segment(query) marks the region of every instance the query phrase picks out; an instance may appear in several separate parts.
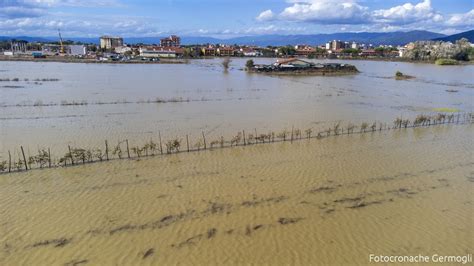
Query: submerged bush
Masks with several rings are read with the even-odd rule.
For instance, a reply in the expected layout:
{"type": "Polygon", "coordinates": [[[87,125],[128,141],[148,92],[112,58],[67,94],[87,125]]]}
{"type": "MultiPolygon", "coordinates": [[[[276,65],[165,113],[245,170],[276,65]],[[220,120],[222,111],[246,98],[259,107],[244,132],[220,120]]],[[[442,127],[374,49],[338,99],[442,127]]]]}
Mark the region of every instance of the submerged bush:
{"type": "Polygon", "coordinates": [[[251,59],[250,59],[246,61],[246,68],[249,69],[253,68],[254,66],[254,61],[251,59]]]}

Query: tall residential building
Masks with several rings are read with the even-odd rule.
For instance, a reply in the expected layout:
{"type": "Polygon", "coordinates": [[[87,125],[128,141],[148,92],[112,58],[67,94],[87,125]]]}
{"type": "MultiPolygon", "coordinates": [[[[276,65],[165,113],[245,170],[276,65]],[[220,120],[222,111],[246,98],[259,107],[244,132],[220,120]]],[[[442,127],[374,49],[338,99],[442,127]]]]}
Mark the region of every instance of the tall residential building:
{"type": "Polygon", "coordinates": [[[331,43],[331,50],[335,50],[344,49],[345,47],[345,43],[343,41],[333,40],[331,43]]]}
{"type": "Polygon", "coordinates": [[[123,46],[123,38],[119,37],[106,36],[102,36],[101,38],[100,36],[100,48],[105,49],[115,49],[116,47],[123,46]]]}
{"type": "Polygon", "coordinates": [[[175,35],[171,35],[170,37],[164,38],[160,40],[160,46],[165,47],[178,47],[181,45],[180,42],[181,41],[180,37],[179,37],[175,35]]]}

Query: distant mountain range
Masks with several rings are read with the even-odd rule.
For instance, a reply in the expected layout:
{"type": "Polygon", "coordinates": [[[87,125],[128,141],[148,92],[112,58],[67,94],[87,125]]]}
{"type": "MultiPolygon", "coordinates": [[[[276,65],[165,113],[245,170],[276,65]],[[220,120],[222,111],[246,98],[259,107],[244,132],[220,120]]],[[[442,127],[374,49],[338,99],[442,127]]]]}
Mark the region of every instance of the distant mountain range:
{"type": "MultiPolygon", "coordinates": [[[[248,36],[239,37],[227,39],[221,39],[209,37],[204,37],[182,36],[182,44],[186,45],[211,43],[214,44],[230,44],[249,45],[266,46],[271,45],[275,46],[303,44],[314,45],[320,45],[332,40],[340,40],[378,45],[382,44],[391,45],[403,45],[413,41],[428,40],[446,40],[453,41],[465,37],[474,43],[474,30],[449,36],[437,33],[426,31],[388,32],[381,33],[379,32],[339,33],[327,34],[301,35],[270,35],[248,36]]],[[[31,42],[36,42],[58,41],[58,37],[40,37],[18,36],[12,37],[4,36],[0,36],[0,41],[13,39],[24,40],[31,42]]],[[[161,37],[134,37],[130,38],[124,38],[124,42],[130,44],[142,43],[147,44],[159,44],[161,37]]],[[[78,42],[98,44],[100,38],[78,38],[64,38],[66,39],[78,42]]]]}
{"type": "Polygon", "coordinates": [[[434,39],[437,40],[454,42],[462,38],[465,38],[469,40],[469,42],[474,43],[474,30],[470,30],[470,31],[463,32],[461,33],[434,39]]]}
{"type": "Polygon", "coordinates": [[[446,35],[425,31],[411,31],[407,32],[398,32],[376,33],[365,32],[355,33],[340,33],[326,34],[304,35],[274,35],[252,36],[239,37],[227,40],[226,43],[247,44],[263,46],[272,45],[278,46],[283,45],[294,45],[299,44],[318,45],[323,44],[329,41],[336,40],[352,41],[376,45],[384,44],[399,45],[403,45],[409,42],[419,40],[429,40],[435,38],[443,37],[446,35]]]}

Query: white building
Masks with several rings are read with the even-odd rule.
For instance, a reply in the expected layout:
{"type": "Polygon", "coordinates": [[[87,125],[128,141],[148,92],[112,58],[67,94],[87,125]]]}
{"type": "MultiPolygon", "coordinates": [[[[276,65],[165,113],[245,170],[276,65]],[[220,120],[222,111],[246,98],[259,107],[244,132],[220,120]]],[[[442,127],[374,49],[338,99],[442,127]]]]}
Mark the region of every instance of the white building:
{"type": "Polygon", "coordinates": [[[176,52],[170,49],[166,49],[150,50],[140,48],[140,56],[146,58],[176,58],[177,56],[176,52]]]}
{"type": "Polygon", "coordinates": [[[325,48],[326,46],[326,50],[331,50],[331,43],[329,42],[327,44],[326,42],[325,48]]]}
{"type": "Polygon", "coordinates": [[[399,57],[403,57],[406,50],[406,48],[404,47],[398,47],[399,57]]]}
{"type": "Polygon", "coordinates": [[[351,47],[353,49],[359,49],[359,44],[355,42],[352,42],[351,47]]]}
{"type": "Polygon", "coordinates": [[[115,52],[119,54],[125,54],[127,52],[132,51],[132,48],[127,46],[120,46],[115,48],[115,52]]]}
{"type": "Polygon", "coordinates": [[[68,54],[74,56],[83,56],[87,54],[87,49],[85,45],[69,45],[68,48],[68,54]]]}

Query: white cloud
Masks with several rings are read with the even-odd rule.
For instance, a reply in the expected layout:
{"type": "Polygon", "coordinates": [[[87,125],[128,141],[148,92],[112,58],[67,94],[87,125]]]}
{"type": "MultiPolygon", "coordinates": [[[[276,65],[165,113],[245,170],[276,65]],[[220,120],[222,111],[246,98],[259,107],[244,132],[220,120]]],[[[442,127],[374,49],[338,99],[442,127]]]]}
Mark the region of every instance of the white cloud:
{"type": "Polygon", "coordinates": [[[343,28],[368,30],[372,31],[419,30],[428,30],[440,32],[453,32],[455,28],[457,32],[471,29],[474,25],[474,9],[466,13],[456,14],[443,14],[433,8],[430,0],[410,0],[417,2],[407,2],[403,4],[384,9],[370,10],[368,6],[363,5],[367,1],[359,0],[286,0],[288,6],[278,13],[275,13],[271,10],[267,10],[260,13],[256,20],[261,22],[270,21],[293,22],[300,22],[309,24],[322,25],[329,28],[341,25],[337,29],[345,31],[343,28]]]}
{"type": "Polygon", "coordinates": [[[472,10],[466,13],[462,14],[453,14],[446,22],[447,25],[450,26],[470,26],[470,27],[474,26],[474,9],[472,9],[472,10]]]}
{"type": "Polygon", "coordinates": [[[102,20],[95,16],[89,16],[80,18],[66,17],[58,15],[55,20],[48,16],[44,17],[18,18],[0,20],[0,35],[10,35],[53,36],[57,36],[57,29],[61,27],[61,31],[65,37],[99,36],[105,34],[129,36],[157,36],[157,25],[146,23],[145,21],[131,17],[114,16],[110,17],[106,20],[102,20]]]}
{"type": "Polygon", "coordinates": [[[115,0],[98,0],[94,1],[78,0],[0,0],[0,18],[14,18],[33,17],[44,16],[48,14],[51,8],[63,6],[76,7],[88,8],[93,7],[118,7],[123,6],[115,0]]]}
{"type": "Polygon", "coordinates": [[[292,5],[286,8],[279,14],[279,18],[284,20],[313,22],[323,24],[360,24],[366,22],[369,17],[368,8],[357,3],[357,2],[349,0],[338,1],[326,0],[305,0],[301,1],[290,1],[292,5]]]}
{"type": "Polygon", "coordinates": [[[32,7],[14,6],[0,6],[0,17],[12,18],[31,17],[35,17],[42,16],[46,14],[46,12],[44,9],[32,7]]]}
{"type": "Polygon", "coordinates": [[[274,17],[274,12],[273,14],[272,10],[267,10],[262,12],[258,15],[260,16],[257,16],[256,20],[261,21],[265,21],[272,20],[274,17]]]}
{"type": "Polygon", "coordinates": [[[373,13],[374,20],[381,22],[401,25],[405,24],[409,24],[421,21],[428,21],[439,22],[443,20],[442,15],[437,12],[432,8],[430,0],[425,0],[417,4],[405,3],[405,4],[386,9],[375,10],[373,13]]]}

